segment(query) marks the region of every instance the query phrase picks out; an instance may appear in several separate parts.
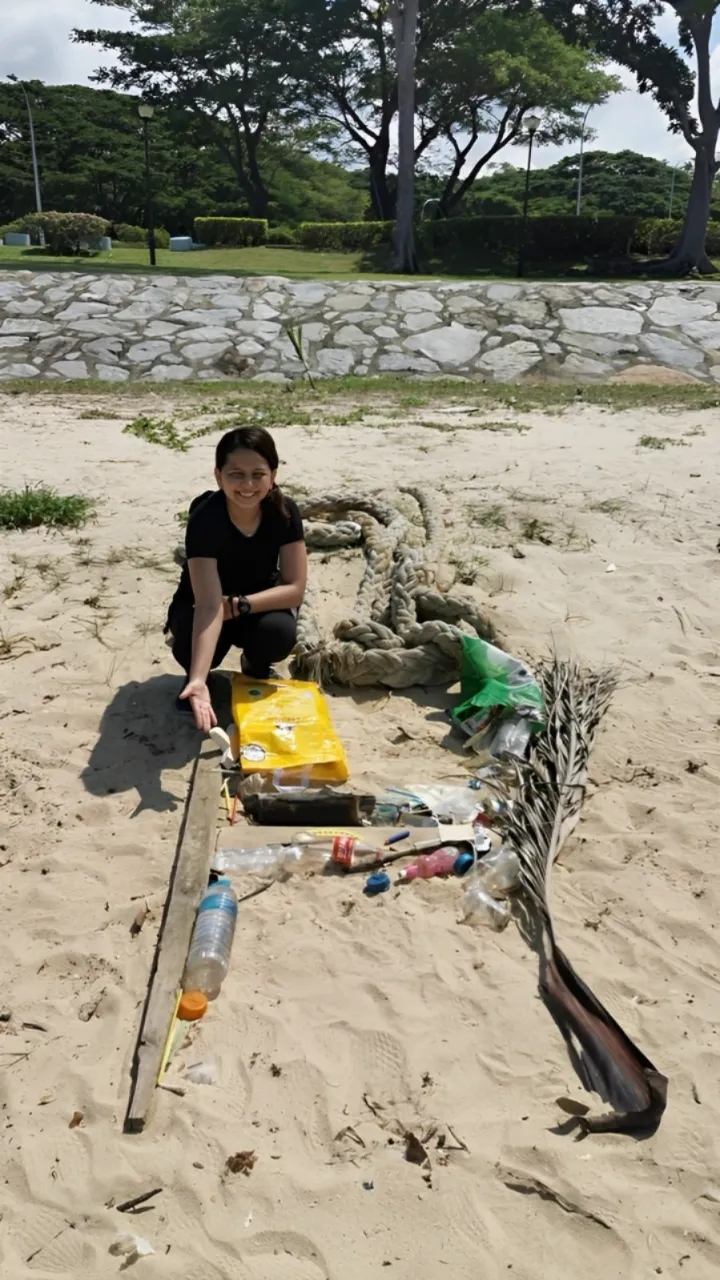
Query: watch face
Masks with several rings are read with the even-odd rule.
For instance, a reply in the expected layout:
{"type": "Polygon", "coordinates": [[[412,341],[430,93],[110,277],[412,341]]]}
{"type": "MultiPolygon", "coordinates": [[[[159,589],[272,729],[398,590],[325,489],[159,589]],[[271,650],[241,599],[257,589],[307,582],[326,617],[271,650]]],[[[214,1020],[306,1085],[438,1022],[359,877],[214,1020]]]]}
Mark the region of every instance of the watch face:
{"type": "Polygon", "coordinates": [[[251,607],[249,601],[244,597],[240,597],[238,601],[238,616],[247,616],[251,611],[251,607]]]}

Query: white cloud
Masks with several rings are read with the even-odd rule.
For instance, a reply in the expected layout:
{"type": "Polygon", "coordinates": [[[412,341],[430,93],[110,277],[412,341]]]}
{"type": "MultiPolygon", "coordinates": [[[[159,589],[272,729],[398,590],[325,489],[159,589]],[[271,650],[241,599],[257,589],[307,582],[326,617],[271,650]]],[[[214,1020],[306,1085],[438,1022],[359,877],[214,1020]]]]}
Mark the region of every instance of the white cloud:
{"type": "Polygon", "coordinates": [[[120,10],[82,0],[28,0],[13,2],[2,0],[0,59],[0,75],[14,72],[19,78],[36,79],[55,84],[87,84],[96,68],[114,60],[97,47],[72,42],[71,33],[74,28],[89,29],[97,27],[122,29],[129,26],[128,16],[120,10]]]}

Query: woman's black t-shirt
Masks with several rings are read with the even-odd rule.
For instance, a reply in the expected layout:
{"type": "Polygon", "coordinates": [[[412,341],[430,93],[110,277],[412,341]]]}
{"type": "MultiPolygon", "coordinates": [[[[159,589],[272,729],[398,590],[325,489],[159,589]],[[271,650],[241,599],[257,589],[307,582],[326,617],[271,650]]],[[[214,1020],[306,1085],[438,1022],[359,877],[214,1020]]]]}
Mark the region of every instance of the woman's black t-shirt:
{"type": "MultiPolygon", "coordinates": [[[[250,595],[273,587],[279,582],[279,555],[281,547],[304,539],[303,523],[297,506],[291,499],[285,498],[288,515],[284,515],[278,507],[266,500],[263,504],[260,526],[252,536],[245,536],[232,522],[223,490],[203,494],[191,503],[185,541],[186,559],[207,558],[216,559],[223,595],[250,595]]],[[[194,600],[187,562],[176,595],[176,599],[194,600]]]]}

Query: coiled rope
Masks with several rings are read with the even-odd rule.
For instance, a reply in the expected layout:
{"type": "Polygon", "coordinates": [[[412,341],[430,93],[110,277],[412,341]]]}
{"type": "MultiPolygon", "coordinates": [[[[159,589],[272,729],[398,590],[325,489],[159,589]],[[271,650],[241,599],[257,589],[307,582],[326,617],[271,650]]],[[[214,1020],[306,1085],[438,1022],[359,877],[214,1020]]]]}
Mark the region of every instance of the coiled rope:
{"type": "Polygon", "coordinates": [[[446,683],[458,677],[460,667],[463,629],[492,640],[493,629],[471,600],[441,590],[437,580],[443,540],[443,525],[427,493],[417,488],[404,488],[400,491],[414,500],[421,515],[425,538],[422,548],[409,545],[410,525],[404,515],[389,502],[357,494],[327,494],[298,501],[310,550],[363,545],[365,565],[352,616],[336,624],[332,638],[324,638],[319,625],[315,593],[310,586],[299,614],[293,674],[323,685],[408,687],[446,683]]]}

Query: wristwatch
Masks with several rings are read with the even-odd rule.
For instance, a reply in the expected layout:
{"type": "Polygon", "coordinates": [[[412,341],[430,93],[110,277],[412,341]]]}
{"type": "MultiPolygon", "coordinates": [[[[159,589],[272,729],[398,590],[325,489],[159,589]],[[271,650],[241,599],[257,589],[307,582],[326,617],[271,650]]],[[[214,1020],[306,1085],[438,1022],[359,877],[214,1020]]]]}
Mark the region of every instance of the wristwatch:
{"type": "Polygon", "coordinates": [[[233,606],[234,616],[239,617],[244,617],[250,614],[252,610],[250,602],[246,597],[241,595],[233,599],[233,606]]]}

